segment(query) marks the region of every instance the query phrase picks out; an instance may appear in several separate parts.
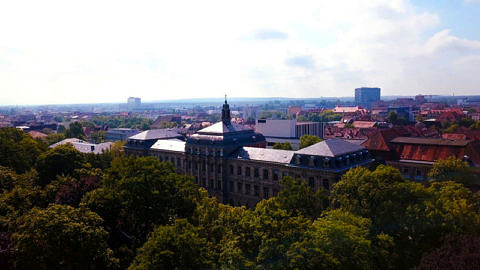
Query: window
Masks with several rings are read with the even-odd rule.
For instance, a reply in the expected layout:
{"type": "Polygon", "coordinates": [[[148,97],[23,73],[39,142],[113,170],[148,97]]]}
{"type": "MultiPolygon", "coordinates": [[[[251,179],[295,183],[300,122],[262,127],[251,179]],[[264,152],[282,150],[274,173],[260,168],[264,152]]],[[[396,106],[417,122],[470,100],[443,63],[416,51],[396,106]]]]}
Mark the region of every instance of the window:
{"type": "Polygon", "coordinates": [[[325,190],[329,190],[330,184],[329,185],[329,180],[328,179],[324,179],[323,182],[323,187],[325,190]]]}
{"type": "Polygon", "coordinates": [[[269,197],[269,189],[268,188],[264,188],[263,191],[263,197],[264,199],[268,199],[269,197]]]}
{"type": "Polygon", "coordinates": [[[217,180],[217,189],[220,190],[222,189],[222,182],[219,180],[217,180]]]}
{"type": "Polygon", "coordinates": [[[246,195],[250,195],[251,193],[251,188],[250,184],[246,184],[245,187],[245,193],[246,195]]]}
{"type": "Polygon", "coordinates": [[[177,158],[177,166],[181,167],[179,166],[181,166],[181,162],[180,158],[177,158]]]}
{"type": "Polygon", "coordinates": [[[237,182],[237,192],[239,193],[243,193],[243,184],[241,182],[237,182]]]}
{"type": "Polygon", "coordinates": [[[246,167],[245,170],[245,175],[248,177],[250,177],[250,167],[246,167]]]}
{"type": "Polygon", "coordinates": [[[234,168],[233,165],[229,165],[229,170],[231,175],[232,174],[233,176],[234,172],[234,168]]]}
{"type": "Polygon", "coordinates": [[[209,170],[210,172],[214,172],[214,165],[213,164],[209,164],[209,170]]]}
{"type": "Polygon", "coordinates": [[[269,173],[267,169],[264,169],[263,172],[263,178],[264,180],[268,180],[269,176],[269,173]]]}
{"type": "Polygon", "coordinates": [[[239,166],[237,168],[237,175],[240,175],[238,176],[242,175],[242,168],[243,167],[239,166]]]}
{"type": "Polygon", "coordinates": [[[254,177],[259,177],[259,169],[258,168],[254,168],[254,177]]]}
{"type": "Polygon", "coordinates": [[[222,171],[222,166],[220,165],[218,165],[217,169],[217,173],[221,173],[222,171]]]}
{"type": "Polygon", "coordinates": [[[313,177],[309,177],[309,182],[308,180],[309,187],[313,190],[315,190],[315,182],[313,177]]]}
{"type": "Polygon", "coordinates": [[[404,167],[403,169],[403,173],[406,174],[408,174],[409,170],[408,167],[404,167]]]}
{"type": "Polygon", "coordinates": [[[278,177],[279,173],[278,170],[274,170],[273,173],[273,179],[274,181],[278,181],[279,175],[278,177]]]}
{"type": "Polygon", "coordinates": [[[234,191],[234,183],[235,182],[231,181],[229,183],[229,191],[232,192],[234,191]]]}
{"type": "Polygon", "coordinates": [[[286,178],[284,177],[288,176],[288,173],[286,172],[282,172],[282,178],[286,178]]]}
{"type": "Polygon", "coordinates": [[[187,161],[187,168],[190,169],[191,169],[191,162],[189,161],[187,161]]]}
{"type": "Polygon", "coordinates": [[[416,172],[416,176],[421,176],[421,174],[422,174],[420,169],[417,169],[416,172]]]}
{"type": "Polygon", "coordinates": [[[254,188],[254,196],[259,197],[260,196],[259,193],[259,186],[255,185],[254,188]]]}

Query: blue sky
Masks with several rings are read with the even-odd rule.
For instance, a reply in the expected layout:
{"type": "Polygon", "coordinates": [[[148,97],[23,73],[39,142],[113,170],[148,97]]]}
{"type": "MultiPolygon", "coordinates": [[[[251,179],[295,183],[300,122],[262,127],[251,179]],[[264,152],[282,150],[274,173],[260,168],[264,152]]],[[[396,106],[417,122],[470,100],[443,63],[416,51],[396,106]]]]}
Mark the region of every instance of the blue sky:
{"type": "Polygon", "coordinates": [[[140,96],[144,100],[220,97],[225,93],[234,97],[305,97],[352,96],[354,88],[362,86],[379,86],[383,95],[450,94],[480,94],[480,0],[347,0],[325,1],[312,0],[282,1],[277,0],[251,1],[206,0],[202,1],[75,1],[61,0],[27,1],[0,1],[0,104],[40,104],[106,102],[124,102],[128,96],[140,96]]]}

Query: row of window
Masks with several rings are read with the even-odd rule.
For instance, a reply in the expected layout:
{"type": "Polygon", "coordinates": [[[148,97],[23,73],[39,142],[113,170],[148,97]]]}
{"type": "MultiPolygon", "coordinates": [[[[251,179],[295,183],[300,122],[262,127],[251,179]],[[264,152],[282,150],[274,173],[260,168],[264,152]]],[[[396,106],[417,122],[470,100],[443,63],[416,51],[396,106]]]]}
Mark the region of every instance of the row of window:
{"type": "Polygon", "coordinates": [[[252,185],[248,184],[245,184],[245,185],[241,182],[236,182],[236,191],[234,187],[235,186],[235,182],[230,180],[229,185],[229,190],[232,192],[240,193],[241,194],[248,195],[258,197],[263,196],[260,198],[266,199],[270,198],[272,196],[276,196],[278,193],[278,189],[272,189],[272,194],[270,193],[271,189],[268,187],[264,187],[261,191],[261,187],[257,185],[253,185],[253,191],[252,189],[252,185]],[[262,194],[259,193],[262,192],[262,194]]]}

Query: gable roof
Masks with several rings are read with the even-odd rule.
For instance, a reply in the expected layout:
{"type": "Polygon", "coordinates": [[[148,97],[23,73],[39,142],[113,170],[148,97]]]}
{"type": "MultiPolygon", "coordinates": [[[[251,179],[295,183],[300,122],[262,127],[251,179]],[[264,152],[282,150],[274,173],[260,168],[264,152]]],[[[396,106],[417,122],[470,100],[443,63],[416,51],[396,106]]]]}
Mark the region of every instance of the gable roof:
{"type": "Polygon", "coordinates": [[[161,150],[179,152],[185,152],[185,142],[180,140],[174,139],[169,139],[165,140],[159,140],[150,148],[153,150],[161,150]]]}
{"type": "Polygon", "coordinates": [[[292,158],[295,153],[294,151],[274,149],[261,148],[251,147],[241,147],[240,149],[233,153],[232,157],[237,159],[244,160],[260,161],[278,163],[289,164],[292,158]]]}
{"type": "Polygon", "coordinates": [[[160,139],[179,138],[183,136],[179,134],[178,133],[171,129],[153,129],[151,130],[147,130],[133,136],[129,137],[129,139],[136,140],[149,140],[160,139]]]}
{"type": "Polygon", "coordinates": [[[231,133],[240,131],[249,130],[251,130],[241,125],[235,124],[230,124],[226,125],[223,121],[220,121],[210,126],[200,130],[196,133],[203,134],[220,134],[231,133]]]}
{"type": "Polygon", "coordinates": [[[297,151],[294,153],[329,157],[333,157],[353,152],[360,151],[364,149],[364,147],[357,144],[354,144],[341,139],[329,139],[310,146],[297,151]]]}

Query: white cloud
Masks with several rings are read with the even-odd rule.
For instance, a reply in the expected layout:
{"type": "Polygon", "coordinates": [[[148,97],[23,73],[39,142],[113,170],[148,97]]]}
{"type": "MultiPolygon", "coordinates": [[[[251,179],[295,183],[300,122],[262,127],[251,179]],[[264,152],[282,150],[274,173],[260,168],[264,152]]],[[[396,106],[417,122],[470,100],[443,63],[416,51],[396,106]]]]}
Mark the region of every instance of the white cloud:
{"type": "Polygon", "coordinates": [[[221,96],[227,89],[230,96],[287,96],[294,97],[345,96],[353,94],[353,88],[364,85],[379,85],[385,94],[450,93],[452,86],[466,94],[475,94],[480,81],[474,74],[478,74],[479,41],[458,38],[443,28],[436,31],[441,19],[438,15],[420,11],[407,0],[273,1],[78,1],[58,1],[10,1],[0,3],[0,87],[2,94],[1,104],[38,103],[107,102],[123,101],[130,95],[140,96],[145,100],[221,96]]]}

